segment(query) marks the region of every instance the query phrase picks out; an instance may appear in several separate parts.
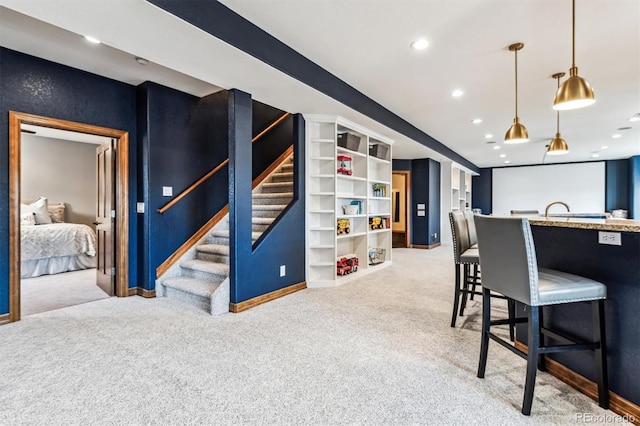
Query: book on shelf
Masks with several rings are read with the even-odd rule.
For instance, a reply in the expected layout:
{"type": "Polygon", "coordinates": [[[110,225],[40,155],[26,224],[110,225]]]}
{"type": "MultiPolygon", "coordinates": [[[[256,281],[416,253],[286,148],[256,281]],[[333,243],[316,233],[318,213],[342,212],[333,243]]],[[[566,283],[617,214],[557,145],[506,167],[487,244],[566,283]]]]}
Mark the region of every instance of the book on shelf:
{"type": "Polygon", "coordinates": [[[358,206],[358,213],[356,214],[363,214],[362,211],[362,201],[358,200],[353,200],[349,202],[351,203],[349,204],[358,206]]]}
{"type": "Polygon", "coordinates": [[[372,186],[373,193],[373,197],[386,197],[387,195],[387,185],[383,184],[375,183],[372,186]]]}

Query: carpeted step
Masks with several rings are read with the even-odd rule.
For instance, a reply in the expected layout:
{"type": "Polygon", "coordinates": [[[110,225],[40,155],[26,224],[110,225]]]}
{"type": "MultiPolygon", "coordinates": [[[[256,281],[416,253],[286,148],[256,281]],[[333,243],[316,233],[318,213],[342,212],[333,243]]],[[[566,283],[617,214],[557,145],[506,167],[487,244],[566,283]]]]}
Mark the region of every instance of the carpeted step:
{"type": "MultiPolygon", "coordinates": [[[[212,230],[209,235],[209,241],[211,244],[224,245],[229,245],[229,230],[212,230]]],[[[256,241],[262,233],[260,232],[252,232],[252,241],[256,241]]]]}
{"type": "Polygon", "coordinates": [[[252,231],[262,233],[274,222],[275,218],[263,217],[255,217],[253,218],[252,219],[252,231]]]}
{"type": "Polygon", "coordinates": [[[287,205],[283,204],[284,205],[253,205],[253,217],[264,217],[275,218],[285,209],[287,205]]]}
{"type": "Polygon", "coordinates": [[[220,244],[201,244],[196,247],[196,255],[197,259],[203,260],[216,263],[229,264],[229,246],[220,244]]]}
{"type": "Polygon", "coordinates": [[[293,182],[293,172],[280,172],[278,173],[274,173],[270,176],[271,178],[271,182],[293,182]]]}
{"type": "Polygon", "coordinates": [[[271,204],[288,205],[293,198],[294,192],[283,192],[281,193],[254,193],[252,199],[253,205],[266,205],[271,204]]]}
{"type": "Polygon", "coordinates": [[[211,310],[211,295],[220,287],[220,282],[216,283],[203,280],[179,276],[181,277],[166,278],[162,283],[165,292],[165,296],[171,299],[192,305],[208,312],[211,310]]]}
{"type": "Polygon", "coordinates": [[[293,192],[293,182],[275,182],[271,183],[264,183],[260,186],[263,193],[270,193],[293,192]]]}
{"type": "Polygon", "coordinates": [[[198,259],[185,261],[180,263],[180,266],[184,276],[212,282],[220,282],[229,275],[229,265],[225,264],[206,261],[198,259]]]}
{"type": "MultiPolygon", "coordinates": [[[[283,164],[280,170],[282,172],[293,172],[293,168],[294,166],[292,162],[290,163],[283,164]]],[[[294,159],[290,160],[293,161],[293,160],[294,159]]]]}

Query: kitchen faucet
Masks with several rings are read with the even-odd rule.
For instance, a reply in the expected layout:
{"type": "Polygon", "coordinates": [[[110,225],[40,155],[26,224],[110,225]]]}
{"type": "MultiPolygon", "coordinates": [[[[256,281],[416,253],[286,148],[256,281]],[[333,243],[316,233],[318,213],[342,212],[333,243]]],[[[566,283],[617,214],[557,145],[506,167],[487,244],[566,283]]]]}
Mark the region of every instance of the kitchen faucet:
{"type": "Polygon", "coordinates": [[[567,212],[570,212],[570,209],[568,204],[562,201],[555,201],[548,204],[545,209],[545,218],[548,218],[548,212],[550,207],[556,204],[560,204],[564,205],[567,209],[567,212]]]}

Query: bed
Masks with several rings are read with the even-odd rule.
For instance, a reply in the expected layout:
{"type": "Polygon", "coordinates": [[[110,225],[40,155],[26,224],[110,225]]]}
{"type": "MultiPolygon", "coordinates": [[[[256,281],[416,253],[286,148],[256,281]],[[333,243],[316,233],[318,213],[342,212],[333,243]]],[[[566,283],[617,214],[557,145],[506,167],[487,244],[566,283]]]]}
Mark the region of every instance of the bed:
{"type": "Polygon", "coordinates": [[[21,205],[21,278],[27,278],[91,268],[95,268],[97,263],[96,250],[96,235],[93,229],[85,224],[64,223],[64,203],[48,203],[46,198],[42,197],[32,203],[21,205]]]}

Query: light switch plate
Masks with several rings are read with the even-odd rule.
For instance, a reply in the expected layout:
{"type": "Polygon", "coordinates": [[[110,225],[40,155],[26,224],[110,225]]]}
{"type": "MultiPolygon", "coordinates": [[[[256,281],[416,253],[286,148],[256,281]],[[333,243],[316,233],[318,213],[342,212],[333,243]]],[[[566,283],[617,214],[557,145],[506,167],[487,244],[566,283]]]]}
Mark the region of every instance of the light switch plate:
{"type": "Polygon", "coordinates": [[[145,209],[144,203],[142,202],[137,202],[136,205],[136,209],[137,213],[144,213],[145,209]]]}
{"type": "Polygon", "coordinates": [[[621,246],[621,233],[617,232],[608,232],[598,231],[598,243],[601,244],[614,245],[621,246]]]}
{"type": "Polygon", "coordinates": [[[422,203],[418,204],[417,205],[417,209],[420,210],[425,210],[426,208],[426,204],[420,204],[422,203]]]}
{"type": "Polygon", "coordinates": [[[280,277],[284,277],[286,274],[286,265],[281,265],[280,268],[280,277]]]}
{"type": "Polygon", "coordinates": [[[173,195],[172,191],[172,187],[168,186],[163,186],[162,189],[162,195],[165,196],[171,196],[173,195]]]}
{"type": "Polygon", "coordinates": [[[417,216],[426,216],[426,211],[424,210],[418,210],[417,212],[417,216]]]}

